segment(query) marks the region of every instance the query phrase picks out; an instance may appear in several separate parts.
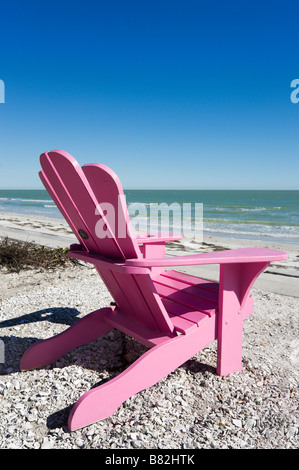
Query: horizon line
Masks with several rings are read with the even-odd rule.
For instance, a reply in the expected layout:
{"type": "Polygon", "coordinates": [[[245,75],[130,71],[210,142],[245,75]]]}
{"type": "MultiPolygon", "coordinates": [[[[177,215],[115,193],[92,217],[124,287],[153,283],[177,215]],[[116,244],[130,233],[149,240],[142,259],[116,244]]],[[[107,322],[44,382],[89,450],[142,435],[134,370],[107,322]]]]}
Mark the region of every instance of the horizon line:
{"type": "MultiPolygon", "coordinates": [[[[142,191],[146,190],[151,191],[299,191],[299,188],[284,188],[286,189],[278,188],[269,188],[265,189],[259,188],[219,188],[210,189],[206,188],[123,188],[124,191],[142,191]]],[[[48,191],[44,188],[0,188],[0,191],[48,191]]]]}

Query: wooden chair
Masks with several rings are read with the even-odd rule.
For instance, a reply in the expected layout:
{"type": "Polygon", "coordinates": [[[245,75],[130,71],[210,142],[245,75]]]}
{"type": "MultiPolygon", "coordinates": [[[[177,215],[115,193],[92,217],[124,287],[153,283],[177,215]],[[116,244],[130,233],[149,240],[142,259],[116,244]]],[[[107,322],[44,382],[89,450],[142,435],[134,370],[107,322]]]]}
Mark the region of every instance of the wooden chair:
{"type": "Polygon", "coordinates": [[[54,150],[41,155],[41,180],[78,239],[79,244],[71,246],[68,256],[94,264],[116,304],[92,312],[60,334],[32,345],[25,353],[21,361],[21,371],[44,366],[54,362],[65,353],[79,346],[87,343],[115,328],[136,339],[150,348],[123,372],[108,382],[85,393],[72,408],[68,423],[70,430],[77,429],[112,415],[123,402],[136,393],[153,385],[208,345],[217,339],[217,374],[226,376],[242,369],[242,322],[253,312],[253,300],[250,294],[250,289],[257,277],[271,262],[288,258],[284,252],[258,248],[250,248],[183,256],[165,257],[165,243],[174,237],[134,237],[120,181],[112,170],[102,164],[88,164],[81,168],[74,158],[64,151],[54,150]],[[214,282],[167,268],[202,264],[220,264],[220,283],[214,282]],[[115,218],[109,217],[107,208],[114,208],[115,218]]]}

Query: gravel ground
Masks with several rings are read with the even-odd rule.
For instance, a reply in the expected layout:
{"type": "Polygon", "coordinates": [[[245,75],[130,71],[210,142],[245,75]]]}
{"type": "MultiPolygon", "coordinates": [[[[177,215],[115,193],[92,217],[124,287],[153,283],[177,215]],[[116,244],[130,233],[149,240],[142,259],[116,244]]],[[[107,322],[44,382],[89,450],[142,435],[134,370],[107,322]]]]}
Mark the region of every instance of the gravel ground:
{"type": "Polygon", "coordinates": [[[193,449],[202,448],[230,449],[293,449],[298,448],[298,376],[299,354],[298,325],[299,299],[252,289],[256,310],[244,323],[243,371],[225,378],[216,375],[216,342],[200,352],[156,385],[136,395],[119,407],[113,417],[73,432],[67,429],[67,418],[73,404],[86,391],[110,377],[117,375],[146,350],[144,346],[114,330],[90,344],[79,348],[65,355],[54,364],[37,370],[20,372],[19,365],[22,354],[36,340],[49,337],[62,331],[79,318],[96,309],[109,305],[111,298],[94,270],[86,266],[77,266],[45,273],[31,272],[12,274],[0,271],[0,296],[1,300],[0,316],[2,359],[0,366],[0,448],[4,449],[81,449],[193,449]]]}

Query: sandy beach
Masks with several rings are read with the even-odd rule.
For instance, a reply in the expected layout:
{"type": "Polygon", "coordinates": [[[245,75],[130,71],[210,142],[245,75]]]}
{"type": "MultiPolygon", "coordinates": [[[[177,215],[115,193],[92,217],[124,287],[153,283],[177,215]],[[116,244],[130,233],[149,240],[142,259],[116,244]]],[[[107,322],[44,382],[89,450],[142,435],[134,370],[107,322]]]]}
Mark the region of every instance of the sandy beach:
{"type": "MultiPolygon", "coordinates": [[[[288,259],[280,262],[271,263],[267,270],[260,276],[256,282],[255,286],[264,290],[270,292],[299,297],[299,248],[295,245],[281,244],[232,238],[205,236],[202,243],[195,240],[184,240],[167,244],[166,253],[171,256],[212,251],[215,249],[230,249],[246,247],[261,247],[282,250],[288,253],[288,259]]],[[[47,217],[18,214],[13,214],[0,212],[0,237],[7,237],[13,239],[31,242],[55,248],[67,248],[73,243],[77,243],[77,239],[63,218],[52,219],[47,217]]],[[[199,274],[212,280],[219,280],[218,266],[191,266],[186,268],[182,267],[177,269],[194,274],[199,274]]]]}
{"type": "MultiPolygon", "coordinates": [[[[66,428],[67,418],[71,405],[86,391],[99,382],[117,374],[127,366],[122,359],[124,350],[132,360],[144,351],[144,347],[114,330],[91,344],[67,354],[54,364],[41,369],[20,373],[19,362],[26,348],[38,339],[46,338],[63,331],[66,327],[93,310],[109,305],[112,299],[93,268],[89,265],[80,264],[51,271],[24,271],[9,274],[4,268],[0,268],[0,338],[5,346],[5,360],[0,366],[0,448],[74,448],[137,449],[258,448],[298,448],[298,382],[299,348],[298,331],[299,309],[299,249],[294,245],[265,244],[258,241],[205,237],[202,244],[195,241],[169,243],[166,254],[175,255],[252,246],[262,246],[287,251],[288,260],[271,264],[254,285],[252,292],[255,302],[254,314],[244,321],[243,371],[227,378],[218,377],[215,373],[216,345],[211,345],[152,388],[136,395],[120,407],[113,417],[71,433],[66,428]]],[[[64,220],[4,213],[0,213],[0,237],[7,237],[53,247],[66,247],[77,241],[64,220]]],[[[219,275],[217,266],[180,268],[216,281],[219,275]]]]}

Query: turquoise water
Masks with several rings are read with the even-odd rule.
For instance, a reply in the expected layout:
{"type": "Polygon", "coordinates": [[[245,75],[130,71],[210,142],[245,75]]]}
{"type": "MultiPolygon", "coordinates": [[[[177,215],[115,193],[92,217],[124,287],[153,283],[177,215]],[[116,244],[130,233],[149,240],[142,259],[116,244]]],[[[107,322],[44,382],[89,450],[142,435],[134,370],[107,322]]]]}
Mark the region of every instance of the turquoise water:
{"type": "MultiPolygon", "coordinates": [[[[169,206],[174,203],[179,207],[183,207],[183,204],[189,204],[191,221],[194,222],[196,204],[202,204],[203,212],[203,225],[204,233],[210,235],[261,240],[269,240],[276,242],[299,244],[299,191],[292,190],[288,191],[228,190],[219,191],[212,190],[125,190],[126,199],[132,221],[136,215],[146,224],[152,208],[162,203],[169,206]]],[[[0,190],[0,212],[6,212],[37,215],[49,217],[62,217],[48,194],[45,190],[0,190]]]]}

